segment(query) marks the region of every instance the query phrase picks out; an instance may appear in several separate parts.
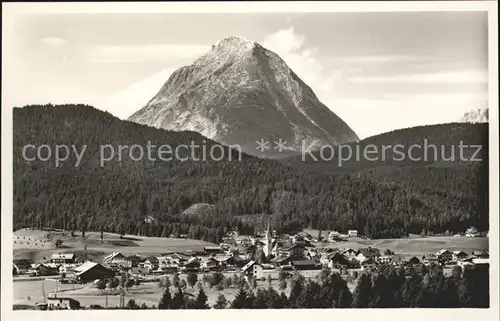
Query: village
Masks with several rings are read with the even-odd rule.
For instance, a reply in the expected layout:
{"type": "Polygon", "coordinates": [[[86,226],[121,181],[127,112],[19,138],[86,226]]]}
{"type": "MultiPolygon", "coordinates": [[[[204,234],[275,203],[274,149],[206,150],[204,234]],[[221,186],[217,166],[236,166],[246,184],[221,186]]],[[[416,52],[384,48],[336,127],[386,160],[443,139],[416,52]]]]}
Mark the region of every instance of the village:
{"type": "MultiPolygon", "coordinates": [[[[448,250],[444,248],[436,252],[419,256],[371,247],[350,248],[342,247],[342,243],[352,239],[364,240],[355,229],[343,234],[335,231],[325,232],[326,237],[321,237],[321,232],[315,237],[303,232],[292,235],[279,235],[268,227],[256,236],[239,235],[236,231],[229,232],[218,246],[206,246],[200,251],[169,252],[158,255],[142,255],[138,253],[131,255],[115,252],[107,255],[100,260],[91,260],[82,255],[55,252],[45,262],[32,262],[28,260],[14,260],[13,271],[15,278],[38,279],[55,281],[55,290],[45,295],[43,302],[34,302],[39,309],[71,309],[92,308],[92,304],[80,304],[77,294],[71,295],[75,288],[96,289],[96,301],[102,302],[103,292],[106,296],[106,307],[108,307],[108,293],[117,296],[119,300],[118,305],[124,307],[124,288],[139,288],[140,284],[155,283],[160,284],[166,276],[182,281],[187,288],[187,283],[197,283],[189,280],[189,275],[203,275],[205,282],[208,276],[217,273],[223,278],[240,277],[244,282],[265,284],[277,280],[280,272],[300,273],[309,277],[315,277],[324,269],[337,272],[353,284],[360,273],[373,270],[381,265],[401,267],[408,271],[420,266],[440,265],[444,274],[451,274],[455,266],[461,267],[461,271],[472,267],[489,268],[489,255],[487,251],[448,250]],[[119,276],[124,282],[115,282],[119,276]]],[[[460,237],[476,237],[481,235],[475,228],[471,227],[460,237]]],[[[218,291],[224,294],[224,285],[218,285],[218,291]]],[[[135,297],[129,290],[128,296],[135,297]]]]}

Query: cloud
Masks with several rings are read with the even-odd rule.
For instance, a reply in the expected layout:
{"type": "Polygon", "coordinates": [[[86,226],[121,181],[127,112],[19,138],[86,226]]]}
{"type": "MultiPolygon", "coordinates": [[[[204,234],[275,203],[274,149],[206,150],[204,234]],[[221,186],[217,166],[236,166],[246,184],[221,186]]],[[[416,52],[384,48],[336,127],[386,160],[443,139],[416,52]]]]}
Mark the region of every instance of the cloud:
{"type": "Polygon", "coordinates": [[[122,119],[126,119],[132,114],[146,105],[148,101],[156,95],[163,85],[168,79],[175,69],[171,68],[167,68],[162,70],[139,81],[133,83],[122,90],[105,96],[95,102],[95,107],[100,109],[105,110],[122,119]]]}
{"type": "Polygon", "coordinates": [[[164,62],[182,58],[194,58],[204,54],[210,50],[210,46],[190,44],[149,44],[145,45],[115,45],[97,46],[89,49],[86,54],[88,59],[92,62],[107,63],[140,62],[164,62]]]}
{"type": "Polygon", "coordinates": [[[437,72],[414,74],[387,76],[362,76],[349,78],[349,82],[364,83],[423,83],[427,84],[432,83],[447,83],[451,84],[464,83],[488,83],[488,75],[486,71],[480,70],[459,70],[457,71],[437,72]]]}
{"type": "Polygon", "coordinates": [[[321,92],[325,92],[333,88],[338,78],[343,75],[339,72],[330,72],[326,71],[318,56],[318,51],[316,47],[306,47],[304,44],[306,38],[302,35],[297,33],[292,26],[285,29],[281,29],[264,37],[262,44],[266,48],[278,54],[299,77],[317,93],[321,92]]]}
{"type": "Polygon", "coordinates": [[[52,47],[59,47],[64,45],[68,42],[67,41],[61,38],[57,37],[45,37],[40,40],[44,45],[46,45],[52,47]]]}

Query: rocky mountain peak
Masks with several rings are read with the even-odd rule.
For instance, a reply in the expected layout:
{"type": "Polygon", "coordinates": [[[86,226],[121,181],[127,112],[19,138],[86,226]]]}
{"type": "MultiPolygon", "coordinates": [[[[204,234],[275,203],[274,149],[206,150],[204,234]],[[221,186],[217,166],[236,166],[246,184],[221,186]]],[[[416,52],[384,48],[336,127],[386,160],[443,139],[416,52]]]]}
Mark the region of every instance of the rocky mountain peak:
{"type": "Polygon", "coordinates": [[[271,157],[284,157],[285,152],[275,150],[274,142],[286,141],[286,151],[299,154],[304,144],[315,149],[325,144],[339,144],[358,140],[357,136],[349,126],[318,100],[312,89],[299,78],[278,55],[255,42],[241,37],[227,37],[214,44],[209,52],[199,58],[191,65],[180,68],[171,75],[165,84],[147,105],[132,115],[129,120],[139,123],[175,131],[189,130],[198,132],[211,139],[227,145],[239,145],[244,152],[258,156],[271,157]],[[256,150],[256,141],[267,141],[269,149],[260,151],[256,150]]]}

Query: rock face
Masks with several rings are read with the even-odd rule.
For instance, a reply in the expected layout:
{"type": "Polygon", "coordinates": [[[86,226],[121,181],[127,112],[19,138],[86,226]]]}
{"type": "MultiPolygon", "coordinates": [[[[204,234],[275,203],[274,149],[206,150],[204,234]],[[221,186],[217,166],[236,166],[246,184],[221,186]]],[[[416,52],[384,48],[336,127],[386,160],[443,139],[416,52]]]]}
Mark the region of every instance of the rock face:
{"type": "Polygon", "coordinates": [[[358,140],[357,136],[349,126],[318,100],[312,89],[303,82],[286,64],[278,55],[264,48],[260,44],[238,37],[228,37],[214,44],[209,52],[195,61],[192,65],[183,67],[175,71],[156,95],[151,99],[147,105],[129,117],[130,121],[165,129],[178,131],[187,130],[196,131],[209,138],[227,145],[239,145],[242,151],[256,156],[277,158],[300,152],[303,148],[316,149],[325,144],[339,144],[358,140]],[[257,149],[257,141],[269,142],[261,149],[257,149]],[[280,149],[277,143],[281,138],[282,144],[280,149]]]}
{"type": "Polygon", "coordinates": [[[473,123],[487,123],[488,121],[488,108],[479,108],[466,113],[462,116],[462,117],[460,121],[462,122],[473,123]]]}

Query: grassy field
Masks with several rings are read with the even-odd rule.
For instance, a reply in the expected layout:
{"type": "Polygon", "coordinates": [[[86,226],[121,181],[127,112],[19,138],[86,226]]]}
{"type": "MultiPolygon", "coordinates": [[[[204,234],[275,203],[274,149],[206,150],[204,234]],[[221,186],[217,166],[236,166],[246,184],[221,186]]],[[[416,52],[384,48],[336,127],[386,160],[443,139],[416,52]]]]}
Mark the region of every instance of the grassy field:
{"type": "Polygon", "coordinates": [[[208,242],[198,240],[188,239],[167,238],[134,236],[126,235],[122,238],[117,234],[109,233],[105,233],[102,241],[98,232],[86,232],[84,241],[79,232],[75,232],[75,236],[71,236],[71,233],[67,231],[45,231],[25,229],[14,232],[14,242],[13,247],[15,259],[29,258],[39,262],[50,257],[52,253],[59,252],[63,253],[66,252],[76,253],[83,252],[85,245],[87,246],[87,253],[90,258],[98,259],[112,252],[120,252],[124,254],[130,254],[153,255],[170,252],[177,251],[181,252],[189,250],[200,251],[206,246],[215,245],[208,242]],[[56,248],[55,243],[56,239],[60,239],[64,242],[60,248],[56,248]]]}
{"type": "MultiPolygon", "coordinates": [[[[355,250],[361,248],[371,247],[380,249],[382,252],[388,249],[398,254],[411,255],[419,256],[434,253],[445,248],[449,250],[462,250],[469,254],[474,251],[489,250],[489,239],[486,237],[479,237],[471,238],[463,236],[434,236],[422,237],[415,235],[409,238],[391,239],[379,239],[371,240],[359,238],[349,238],[348,240],[335,243],[314,243],[316,247],[339,248],[351,248],[355,250]]],[[[303,231],[314,237],[318,236],[318,230],[310,229],[306,229],[303,231]]],[[[323,238],[328,236],[324,231],[323,238]]]]}
{"type": "Polygon", "coordinates": [[[379,239],[375,240],[353,239],[344,242],[330,243],[317,243],[316,246],[320,247],[343,248],[349,248],[356,249],[366,247],[378,248],[382,251],[389,249],[397,254],[414,255],[424,255],[437,252],[442,249],[455,250],[462,250],[469,254],[474,251],[485,250],[489,250],[489,242],[488,238],[480,237],[474,238],[462,237],[446,237],[441,237],[410,238],[404,239],[379,239]]]}
{"type": "MultiPolygon", "coordinates": [[[[45,289],[46,294],[54,293],[56,289],[56,283],[52,281],[23,281],[21,282],[14,282],[14,302],[30,302],[33,304],[44,301],[43,289],[45,289]],[[43,288],[41,283],[44,282],[43,288]]],[[[100,305],[104,307],[106,303],[106,295],[92,285],[76,285],[73,291],[73,285],[58,284],[59,296],[69,296],[79,301],[82,306],[89,306],[94,304],[100,305]]],[[[157,282],[145,282],[131,288],[126,295],[125,300],[125,304],[129,299],[134,299],[138,305],[145,303],[149,306],[156,305],[157,307],[162,294],[157,282]]],[[[226,288],[221,291],[204,285],[204,290],[207,295],[209,304],[213,305],[216,301],[219,294],[223,294],[228,301],[233,300],[238,291],[237,287],[226,288]]],[[[109,307],[119,306],[120,302],[120,298],[118,294],[109,294],[107,298],[109,307]]],[[[314,278],[320,273],[318,269],[313,271],[300,271],[307,278],[314,278]]],[[[279,292],[278,272],[271,275],[275,280],[272,281],[272,286],[279,292]]],[[[268,281],[257,281],[258,288],[269,288],[268,281]]],[[[197,288],[188,287],[185,292],[196,296],[198,292],[197,288]]],[[[222,273],[227,277],[232,277],[233,273],[222,273]]],[[[185,279],[186,275],[181,273],[180,280],[185,279]]],[[[355,285],[351,282],[349,285],[352,291],[355,285]]],[[[203,274],[200,273],[197,279],[201,281],[203,274]]],[[[288,296],[289,292],[289,287],[284,291],[288,296]]],[[[172,287],[169,292],[173,293],[176,290],[172,287]]],[[[172,281],[172,275],[168,276],[172,281]]]]}

